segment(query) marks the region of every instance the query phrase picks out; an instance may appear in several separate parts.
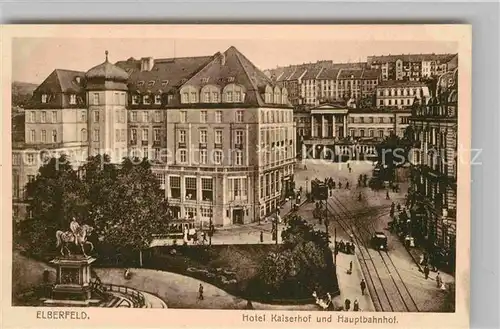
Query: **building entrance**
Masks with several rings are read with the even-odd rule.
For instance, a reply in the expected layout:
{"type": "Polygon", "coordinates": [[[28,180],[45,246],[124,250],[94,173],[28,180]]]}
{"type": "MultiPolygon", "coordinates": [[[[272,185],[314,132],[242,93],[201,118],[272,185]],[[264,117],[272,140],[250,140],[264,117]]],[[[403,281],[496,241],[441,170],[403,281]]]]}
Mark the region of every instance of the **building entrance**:
{"type": "Polygon", "coordinates": [[[232,220],[233,218],[233,224],[242,224],[244,223],[243,218],[244,220],[244,214],[243,209],[233,209],[232,220]]]}

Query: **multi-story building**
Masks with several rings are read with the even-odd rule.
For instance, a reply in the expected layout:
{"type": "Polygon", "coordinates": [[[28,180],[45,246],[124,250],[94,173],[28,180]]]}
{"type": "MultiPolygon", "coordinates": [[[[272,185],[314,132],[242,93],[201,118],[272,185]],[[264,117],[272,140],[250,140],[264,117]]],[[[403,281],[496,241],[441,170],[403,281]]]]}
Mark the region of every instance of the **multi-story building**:
{"type": "Polygon", "coordinates": [[[154,164],[154,171],[159,179],[174,213],[181,217],[191,217],[201,224],[207,224],[211,217],[215,226],[256,221],[278,207],[293,182],[293,166],[295,159],[295,136],[292,107],[289,102],[287,89],[277,86],[233,46],[223,53],[202,57],[163,59],[144,58],[137,60],[132,58],[114,65],[106,61],[85,73],[60,70],[54,71],[36,90],[26,116],[26,144],[21,145],[21,154],[27,154],[28,162],[15,160],[13,173],[15,184],[20,192],[28,179],[33,179],[41,163],[37,160],[42,149],[49,149],[57,153],[70,153],[70,159],[76,164],[85,160],[87,154],[107,153],[115,163],[128,154],[150,158],[154,164]]]}
{"type": "Polygon", "coordinates": [[[387,110],[361,109],[355,108],[353,103],[340,101],[333,103],[326,103],[314,108],[310,109],[310,135],[303,138],[301,145],[302,158],[329,159],[336,160],[358,157],[362,159],[366,158],[371,159],[375,157],[376,145],[385,138],[393,134],[403,137],[409,124],[410,110],[387,110]]]}
{"type": "Polygon", "coordinates": [[[353,98],[357,100],[372,95],[379,81],[380,70],[367,68],[365,63],[334,63],[331,61],[317,61],[319,62],[292,66],[270,70],[267,73],[272,79],[289,90],[290,94],[290,100],[293,105],[306,105],[312,107],[317,106],[321,103],[327,101],[335,101],[353,98]]]}
{"type": "Polygon", "coordinates": [[[369,67],[376,69],[381,69],[382,73],[381,77],[383,81],[390,80],[402,80],[417,81],[425,77],[436,77],[448,71],[454,70],[458,65],[458,54],[400,54],[398,55],[374,56],[368,56],[367,61],[369,67]]]}
{"type": "Polygon", "coordinates": [[[395,108],[400,109],[412,106],[415,99],[428,98],[429,96],[429,88],[425,83],[418,81],[401,81],[391,80],[389,81],[383,81],[376,87],[376,104],[377,108],[395,108]]]}
{"type": "Polygon", "coordinates": [[[415,141],[415,148],[412,159],[413,166],[410,199],[412,203],[412,210],[413,234],[426,245],[431,254],[444,256],[445,260],[453,263],[455,258],[456,238],[457,180],[457,139],[458,105],[457,101],[458,91],[458,70],[442,74],[439,78],[437,85],[432,91],[432,97],[417,101],[413,107],[410,122],[415,141]]]}

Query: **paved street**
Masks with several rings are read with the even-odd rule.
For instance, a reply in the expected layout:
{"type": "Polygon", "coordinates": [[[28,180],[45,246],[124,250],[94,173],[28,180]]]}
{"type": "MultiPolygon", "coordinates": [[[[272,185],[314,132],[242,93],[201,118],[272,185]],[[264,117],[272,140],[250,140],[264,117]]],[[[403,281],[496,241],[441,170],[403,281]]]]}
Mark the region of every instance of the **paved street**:
{"type": "MultiPolygon", "coordinates": [[[[330,234],[337,233],[337,239],[348,240],[351,233],[355,235],[356,249],[359,260],[375,305],[378,310],[412,312],[420,311],[429,312],[443,310],[446,292],[436,288],[435,277],[436,273],[432,273],[427,281],[399,239],[387,230],[388,215],[391,201],[402,203],[406,189],[403,183],[399,185],[403,187],[399,194],[390,193],[390,200],[385,200],[385,191],[374,192],[366,188],[359,188],[354,186],[351,190],[334,190],[334,195],[328,201],[330,213],[336,218],[330,220],[330,234]],[[388,237],[389,253],[379,253],[368,247],[371,234],[376,231],[383,231],[388,237]],[[362,201],[357,200],[360,192],[363,196],[362,201]]],[[[362,173],[371,176],[371,164],[363,163],[358,165],[350,164],[353,169],[350,175],[346,168],[337,169],[338,164],[320,165],[308,161],[306,165],[308,170],[300,172],[300,176],[313,177],[320,179],[332,176],[336,181],[349,179],[353,182],[357,182],[357,177],[362,173]]],[[[314,208],[313,204],[302,208],[300,214],[316,223],[309,214],[314,208]]],[[[454,282],[454,278],[441,272],[444,283],[454,282]]]]}

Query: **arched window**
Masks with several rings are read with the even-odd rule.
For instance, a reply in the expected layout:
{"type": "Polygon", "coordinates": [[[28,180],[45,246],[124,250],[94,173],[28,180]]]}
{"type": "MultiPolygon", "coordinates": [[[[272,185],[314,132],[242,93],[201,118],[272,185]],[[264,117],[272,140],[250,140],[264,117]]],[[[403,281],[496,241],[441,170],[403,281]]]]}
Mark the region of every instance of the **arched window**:
{"type": "Polygon", "coordinates": [[[84,128],[85,129],[81,129],[81,140],[82,142],[86,142],[88,138],[87,130],[84,128]]]}
{"type": "Polygon", "coordinates": [[[199,101],[199,91],[196,87],[189,85],[182,87],[180,91],[181,99],[181,103],[185,104],[190,103],[198,103],[199,101]]]}
{"type": "Polygon", "coordinates": [[[272,90],[271,86],[267,85],[265,89],[265,103],[271,104],[273,99],[273,88],[272,90]]]}
{"type": "Polygon", "coordinates": [[[281,90],[277,87],[275,87],[274,92],[274,96],[273,103],[276,104],[280,104],[281,102],[281,90]]]}
{"type": "Polygon", "coordinates": [[[200,95],[200,102],[203,103],[220,103],[221,99],[220,95],[221,93],[220,89],[218,86],[214,85],[205,85],[202,89],[200,95]]]}
{"type": "Polygon", "coordinates": [[[244,87],[240,85],[234,84],[230,84],[225,86],[222,93],[223,95],[223,102],[230,103],[240,103],[244,102],[246,94],[246,91],[244,87]]]}

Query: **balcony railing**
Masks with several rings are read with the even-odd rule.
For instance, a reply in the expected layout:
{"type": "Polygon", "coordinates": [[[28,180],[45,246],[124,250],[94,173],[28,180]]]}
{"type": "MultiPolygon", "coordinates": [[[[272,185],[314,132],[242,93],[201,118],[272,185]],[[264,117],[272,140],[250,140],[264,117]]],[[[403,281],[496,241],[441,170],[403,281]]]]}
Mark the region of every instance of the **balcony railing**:
{"type": "Polygon", "coordinates": [[[137,140],[133,139],[131,140],[130,141],[130,145],[137,145],[137,140]]]}
{"type": "Polygon", "coordinates": [[[178,148],[186,148],[186,143],[184,142],[179,142],[178,144],[178,148]]]}
{"type": "Polygon", "coordinates": [[[148,146],[148,141],[146,140],[142,140],[141,143],[142,146],[148,146]]]}
{"type": "Polygon", "coordinates": [[[222,149],[222,143],[214,143],[214,148],[217,149],[222,149]]]}
{"type": "Polygon", "coordinates": [[[153,146],[160,146],[161,145],[161,141],[159,140],[154,140],[153,142],[153,146]]]}

